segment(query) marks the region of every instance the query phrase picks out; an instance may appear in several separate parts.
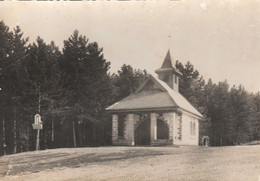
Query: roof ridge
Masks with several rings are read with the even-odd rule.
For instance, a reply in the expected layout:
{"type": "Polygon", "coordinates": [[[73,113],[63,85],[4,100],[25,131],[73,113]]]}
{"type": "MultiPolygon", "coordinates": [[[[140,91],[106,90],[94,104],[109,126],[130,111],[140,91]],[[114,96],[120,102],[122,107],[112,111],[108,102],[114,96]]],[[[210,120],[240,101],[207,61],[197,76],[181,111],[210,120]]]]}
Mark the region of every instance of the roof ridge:
{"type": "Polygon", "coordinates": [[[184,110],[192,113],[198,116],[203,117],[203,115],[197,111],[197,110],[184,96],[178,92],[173,90],[164,82],[154,77],[155,80],[165,88],[168,93],[175,104],[180,108],[184,110]],[[187,110],[188,108],[184,108],[185,107],[184,105],[180,106],[180,104],[176,102],[173,96],[174,93],[176,97],[175,96],[176,100],[178,95],[180,99],[183,99],[178,101],[184,102],[183,101],[187,102],[186,103],[186,106],[190,107],[189,108],[189,109],[193,109],[191,110],[187,110]]]}
{"type": "MultiPolygon", "coordinates": [[[[145,86],[149,81],[150,80],[154,81],[152,79],[156,80],[156,79],[151,73],[148,78],[140,85],[142,86],[138,86],[140,87],[134,92],[136,93],[140,92],[145,86]]],[[[159,87],[160,87],[162,91],[167,91],[161,84],[157,82],[159,87]]]]}

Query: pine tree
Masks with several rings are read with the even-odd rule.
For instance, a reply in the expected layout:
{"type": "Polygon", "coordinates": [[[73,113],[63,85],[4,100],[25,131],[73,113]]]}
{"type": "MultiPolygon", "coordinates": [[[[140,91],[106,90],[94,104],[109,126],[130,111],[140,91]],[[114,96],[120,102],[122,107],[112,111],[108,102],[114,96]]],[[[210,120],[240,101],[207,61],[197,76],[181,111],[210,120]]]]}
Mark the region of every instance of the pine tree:
{"type": "Polygon", "coordinates": [[[5,131],[5,133],[8,133],[8,140],[5,142],[8,142],[7,146],[8,152],[16,153],[19,149],[19,126],[21,123],[20,110],[19,108],[22,91],[23,83],[22,85],[23,76],[22,69],[23,71],[22,62],[26,54],[28,38],[24,39],[20,27],[17,26],[14,31],[6,34],[7,38],[6,39],[7,43],[3,45],[8,45],[5,50],[5,54],[2,60],[1,67],[2,65],[2,77],[3,91],[5,95],[3,102],[5,105],[5,112],[4,116],[5,120],[5,124],[9,132],[5,131]]]}
{"type": "Polygon", "coordinates": [[[176,67],[182,74],[181,78],[180,76],[179,89],[180,93],[187,99],[189,100],[189,102],[203,114],[205,115],[206,111],[206,109],[204,101],[204,88],[205,82],[203,78],[190,62],[186,62],[185,67],[181,62],[177,61],[176,62],[176,67]]]}
{"type": "MultiPolygon", "coordinates": [[[[24,97],[24,104],[26,105],[27,109],[26,108],[28,118],[26,119],[33,121],[33,116],[37,113],[41,115],[44,123],[44,129],[42,130],[41,137],[44,139],[41,139],[41,147],[43,148],[48,147],[50,140],[46,139],[48,138],[47,132],[51,130],[52,125],[53,117],[55,113],[54,104],[57,104],[60,95],[59,86],[60,75],[59,72],[58,60],[61,54],[60,52],[53,42],[48,46],[40,37],[38,37],[35,44],[34,42],[29,48],[29,53],[24,62],[24,67],[26,67],[27,78],[26,87],[26,94],[24,97]]],[[[35,133],[31,133],[31,145],[34,145],[35,140],[35,133]]],[[[34,131],[30,129],[30,133],[34,131]]]]}
{"type": "Polygon", "coordinates": [[[83,133],[87,131],[85,130],[87,122],[93,118],[100,119],[103,114],[104,108],[108,106],[111,102],[112,84],[108,71],[110,67],[110,62],[106,61],[103,56],[103,49],[98,47],[98,43],[88,43],[88,39],[84,36],[80,35],[76,29],[68,40],[64,41],[63,55],[60,61],[61,77],[61,84],[64,91],[62,103],[63,110],[67,110],[64,114],[64,119],[70,122],[67,124],[72,124],[73,130],[73,138],[74,146],[83,146],[85,142],[83,133]],[[76,136],[75,130],[80,134],[76,136]],[[79,145],[76,138],[79,137],[79,145]]]}
{"type": "Polygon", "coordinates": [[[146,70],[134,69],[129,65],[124,64],[118,72],[118,74],[114,74],[113,73],[112,78],[114,82],[114,85],[116,89],[115,96],[115,101],[118,101],[131,94],[134,93],[141,84],[148,76],[148,74],[146,70]]]}
{"type": "Polygon", "coordinates": [[[0,139],[1,137],[0,144],[0,155],[7,153],[4,147],[6,144],[6,112],[7,110],[5,109],[6,105],[5,106],[6,98],[8,92],[6,89],[6,85],[5,87],[6,81],[4,81],[6,76],[6,71],[3,70],[6,68],[6,60],[11,52],[11,43],[12,35],[10,31],[9,32],[9,27],[6,26],[3,21],[0,21],[0,77],[0,89],[1,87],[0,93],[1,109],[0,126],[1,130],[0,139]]]}
{"type": "Polygon", "coordinates": [[[240,144],[238,143],[249,141],[253,136],[254,121],[256,120],[256,105],[255,105],[253,96],[248,93],[244,88],[244,87],[240,85],[239,87],[235,87],[235,86],[232,87],[230,92],[231,104],[232,110],[231,108],[232,114],[232,124],[233,130],[232,135],[234,145],[235,144],[240,144]]]}

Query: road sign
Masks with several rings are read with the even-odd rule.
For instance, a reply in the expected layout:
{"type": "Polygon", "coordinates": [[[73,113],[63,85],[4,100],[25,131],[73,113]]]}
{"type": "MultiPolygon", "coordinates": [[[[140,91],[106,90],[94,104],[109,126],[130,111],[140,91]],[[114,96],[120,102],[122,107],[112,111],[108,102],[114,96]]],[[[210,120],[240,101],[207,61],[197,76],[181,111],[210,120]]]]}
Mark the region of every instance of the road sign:
{"type": "Polygon", "coordinates": [[[36,150],[39,150],[40,148],[40,143],[39,145],[40,141],[40,130],[43,129],[42,121],[41,120],[41,116],[38,114],[37,113],[34,117],[34,124],[32,124],[34,130],[35,128],[37,131],[37,135],[36,146],[36,150]]]}
{"type": "Polygon", "coordinates": [[[34,124],[38,124],[42,123],[41,120],[41,116],[38,114],[37,113],[34,117],[34,124]]]}
{"type": "Polygon", "coordinates": [[[43,129],[43,125],[41,124],[32,124],[34,130],[35,129],[40,129],[38,130],[43,129]]]}

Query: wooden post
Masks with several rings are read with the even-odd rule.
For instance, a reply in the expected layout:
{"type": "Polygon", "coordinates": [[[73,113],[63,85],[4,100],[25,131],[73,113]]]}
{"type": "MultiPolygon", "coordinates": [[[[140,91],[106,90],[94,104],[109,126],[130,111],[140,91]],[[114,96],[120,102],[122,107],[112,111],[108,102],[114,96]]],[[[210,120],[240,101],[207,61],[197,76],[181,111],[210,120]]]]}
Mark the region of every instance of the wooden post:
{"type": "Polygon", "coordinates": [[[40,129],[37,129],[37,135],[36,146],[36,150],[39,150],[40,148],[39,142],[40,140],[40,129]]]}

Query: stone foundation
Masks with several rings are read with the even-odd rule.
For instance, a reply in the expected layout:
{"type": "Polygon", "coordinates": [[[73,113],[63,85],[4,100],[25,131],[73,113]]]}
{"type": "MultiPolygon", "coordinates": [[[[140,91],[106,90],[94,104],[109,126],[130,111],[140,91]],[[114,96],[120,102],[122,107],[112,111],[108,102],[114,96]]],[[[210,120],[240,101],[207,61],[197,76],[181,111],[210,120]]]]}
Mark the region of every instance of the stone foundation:
{"type": "Polygon", "coordinates": [[[169,145],[173,145],[173,140],[171,139],[159,139],[155,140],[151,140],[151,146],[162,146],[169,145]]]}
{"type": "Polygon", "coordinates": [[[121,139],[116,139],[118,140],[113,140],[113,145],[118,146],[134,146],[134,144],[131,140],[121,139]]]}

